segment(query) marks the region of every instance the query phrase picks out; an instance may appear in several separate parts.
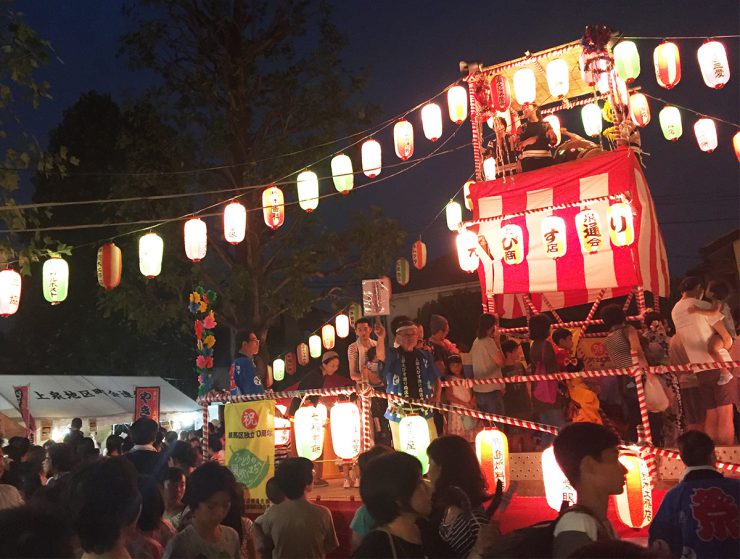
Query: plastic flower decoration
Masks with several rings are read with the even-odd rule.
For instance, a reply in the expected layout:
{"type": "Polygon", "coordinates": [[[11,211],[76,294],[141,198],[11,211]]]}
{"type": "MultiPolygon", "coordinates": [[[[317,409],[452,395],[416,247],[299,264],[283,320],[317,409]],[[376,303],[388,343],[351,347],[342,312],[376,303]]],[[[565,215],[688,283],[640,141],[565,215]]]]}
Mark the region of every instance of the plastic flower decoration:
{"type": "Polygon", "coordinates": [[[215,344],[215,337],[212,335],[207,335],[203,341],[204,345],[209,348],[213,348],[215,344]]]}
{"type": "Polygon", "coordinates": [[[199,286],[189,295],[188,311],[195,317],[194,328],[197,355],[195,361],[199,384],[198,395],[204,397],[213,387],[213,377],[210,370],[213,366],[213,357],[216,340],[214,329],[217,325],[214,312],[211,306],[217,297],[215,292],[206,290],[199,286]]]}

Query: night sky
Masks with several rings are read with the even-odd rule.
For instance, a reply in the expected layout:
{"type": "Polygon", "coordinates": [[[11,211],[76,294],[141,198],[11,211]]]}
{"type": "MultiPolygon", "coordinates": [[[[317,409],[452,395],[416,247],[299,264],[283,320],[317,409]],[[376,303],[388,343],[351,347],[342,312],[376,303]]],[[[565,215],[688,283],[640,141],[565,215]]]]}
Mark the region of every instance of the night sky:
{"type": "MultiPolygon", "coordinates": [[[[740,6],[736,0],[649,2],[642,1],[596,2],[468,2],[376,1],[336,1],[335,20],[350,39],[344,57],[351,67],[369,67],[369,85],[362,98],[382,107],[381,121],[428,99],[457,77],[459,60],[480,60],[489,65],[580,38],[585,24],[603,23],[630,36],[698,36],[739,34],[740,6]]],[[[718,122],[719,147],[712,155],[699,151],[693,132],[694,115],[683,112],[683,137],[673,144],[662,137],[657,116],[663,105],[651,100],[652,122],[642,132],[643,149],[648,152],[646,175],[653,193],[674,277],[699,262],[698,249],[738,226],[738,165],[730,142],[736,129],[718,122]]],[[[73,104],[81,93],[92,89],[110,93],[121,103],[145,87],[153,77],[128,71],[123,58],[117,58],[118,38],[132,26],[121,12],[121,1],[69,0],[62,2],[17,2],[31,26],[51,41],[61,62],[55,60],[42,73],[51,83],[54,100],[25,116],[25,123],[45,144],[47,132],[59,123],[64,109],[73,104]]],[[[340,199],[334,198],[321,202],[318,215],[341,225],[350,209],[376,204],[401,221],[411,243],[473,171],[472,149],[464,149],[426,162],[400,176],[340,199]]],[[[683,77],[676,89],[664,90],[657,85],[652,66],[652,53],[659,40],[638,40],[642,71],[637,83],[647,93],[731,122],[740,121],[738,39],[725,39],[732,75],[729,85],[718,91],[708,89],[701,78],[695,54],[702,40],[676,41],[681,53],[683,77]]],[[[441,217],[424,235],[431,259],[453,248],[454,242],[441,217]]],[[[416,158],[437,147],[424,139],[418,114],[409,117],[416,130],[416,158]]],[[[384,163],[395,163],[390,128],[377,137],[384,148],[384,163]]],[[[559,113],[564,126],[583,135],[579,112],[559,113]]],[[[448,147],[470,142],[470,127],[467,121],[448,147]]],[[[320,176],[329,174],[328,162],[315,170],[320,176]]],[[[445,138],[456,126],[445,119],[445,138]]],[[[332,188],[330,183],[322,183],[322,191],[332,188]]],[[[360,176],[355,184],[363,184],[366,179],[360,176]]]]}

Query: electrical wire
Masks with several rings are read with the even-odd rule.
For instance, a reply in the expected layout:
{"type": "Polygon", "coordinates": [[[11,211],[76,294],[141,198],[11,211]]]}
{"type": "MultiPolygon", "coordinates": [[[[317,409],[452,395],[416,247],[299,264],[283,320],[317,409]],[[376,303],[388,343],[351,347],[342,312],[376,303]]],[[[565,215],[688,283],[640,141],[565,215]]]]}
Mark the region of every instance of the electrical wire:
{"type": "Polygon", "coordinates": [[[740,124],[735,123],[704,113],[694,110],[666,100],[656,96],[649,94],[644,91],[641,91],[645,96],[652,99],[663,103],[666,105],[670,105],[697,115],[698,116],[709,118],[728,125],[732,127],[740,129],[740,124]]]}

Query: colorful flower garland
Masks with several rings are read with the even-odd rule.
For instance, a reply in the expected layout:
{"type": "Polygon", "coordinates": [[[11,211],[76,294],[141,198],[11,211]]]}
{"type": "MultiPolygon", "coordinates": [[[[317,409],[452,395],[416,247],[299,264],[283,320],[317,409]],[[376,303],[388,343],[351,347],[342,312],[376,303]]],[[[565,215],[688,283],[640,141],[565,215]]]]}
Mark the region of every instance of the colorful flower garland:
{"type": "Polygon", "coordinates": [[[213,368],[213,354],[216,341],[214,330],[217,324],[212,306],[218,296],[212,291],[199,286],[189,295],[189,312],[195,316],[194,330],[196,339],[197,356],[195,361],[199,384],[198,394],[201,398],[211,390],[213,383],[213,377],[209,369],[213,368]]]}

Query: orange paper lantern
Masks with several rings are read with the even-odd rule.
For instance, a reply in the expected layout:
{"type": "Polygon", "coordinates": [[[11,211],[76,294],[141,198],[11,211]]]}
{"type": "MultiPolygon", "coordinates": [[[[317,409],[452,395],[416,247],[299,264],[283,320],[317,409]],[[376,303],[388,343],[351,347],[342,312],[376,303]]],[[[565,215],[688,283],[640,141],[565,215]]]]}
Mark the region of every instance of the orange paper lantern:
{"type": "Polygon", "coordinates": [[[117,287],[120,283],[122,272],[122,254],[120,248],[110,241],[99,248],[97,256],[97,276],[99,285],[107,290],[111,290],[117,287]]]}
{"type": "Polygon", "coordinates": [[[614,496],[617,511],[620,521],[634,529],[639,529],[649,525],[653,518],[652,493],[652,481],[645,460],[638,456],[630,454],[621,454],[619,460],[627,470],[625,486],[623,492],[614,496]]]}
{"type": "Polygon", "coordinates": [[[325,324],[322,328],[321,333],[321,338],[323,347],[327,350],[333,349],[335,345],[335,330],[333,325],[329,324],[325,324]]]}
{"type": "Polygon", "coordinates": [[[504,492],[508,489],[510,482],[508,440],[506,436],[502,431],[492,428],[485,428],[478,433],[475,440],[475,450],[483,473],[488,484],[489,491],[493,492],[496,486],[496,481],[501,480],[504,492]]]}
{"type": "Polygon", "coordinates": [[[463,86],[457,85],[450,88],[447,93],[448,108],[450,118],[454,123],[459,125],[467,118],[468,104],[468,94],[466,90],[463,86]]]}
{"type": "Polygon", "coordinates": [[[272,229],[276,229],[283,225],[285,216],[284,200],[283,191],[276,186],[271,186],[263,191],[262,197],[263,217],[266,225],[272,229]]]}

